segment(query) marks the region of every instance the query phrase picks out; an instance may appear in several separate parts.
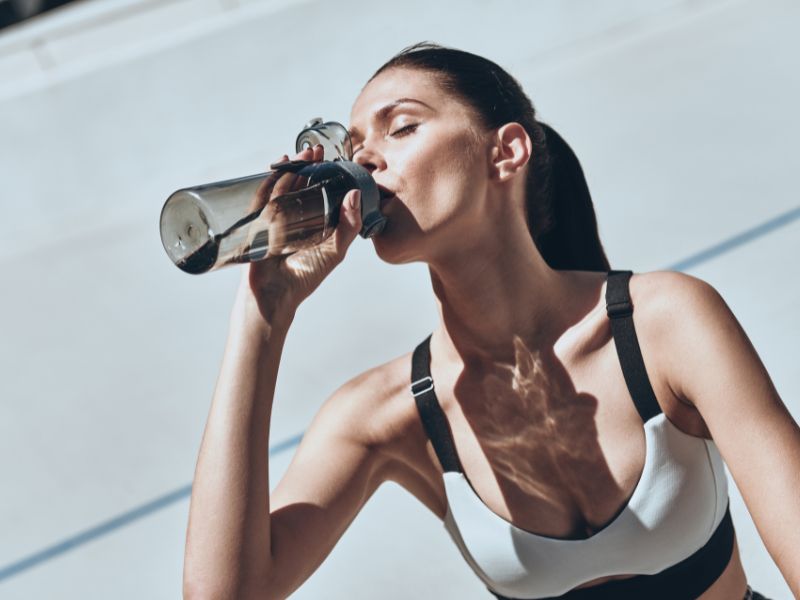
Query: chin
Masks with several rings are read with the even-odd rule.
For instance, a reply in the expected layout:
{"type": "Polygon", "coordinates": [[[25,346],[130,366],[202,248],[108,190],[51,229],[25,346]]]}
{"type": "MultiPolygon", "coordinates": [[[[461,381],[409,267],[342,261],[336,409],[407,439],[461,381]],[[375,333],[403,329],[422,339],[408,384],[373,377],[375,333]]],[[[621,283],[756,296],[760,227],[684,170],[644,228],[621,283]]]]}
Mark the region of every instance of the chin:
{"type": "Polygon", "coordinates": [[[405,264],[421,260],[419,257],[412,254],[411,249],[413,242],[406,236],[400,235],[398,231],[392,227],[392,223],[390,219],[381,233],[371,238],[375,251],[379,258],[385,262],[391,264],[405,264]]]}

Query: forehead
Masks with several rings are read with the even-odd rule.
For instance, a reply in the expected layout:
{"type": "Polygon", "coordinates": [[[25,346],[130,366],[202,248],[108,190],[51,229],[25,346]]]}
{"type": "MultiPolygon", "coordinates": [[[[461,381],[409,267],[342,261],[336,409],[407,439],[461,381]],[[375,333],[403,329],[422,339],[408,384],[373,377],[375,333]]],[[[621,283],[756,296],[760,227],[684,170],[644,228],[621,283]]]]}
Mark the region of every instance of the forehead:
{"type": "Polygon", "coordinates": [[[383,107],[400,98],[411,98],[419,100],[439,111],[445,111],[461,105],[449,95],[444,93],[435,74],[423,70],[403,68],[394,68],[381,73],[367,84],[356,99],[351,110],[350,121],[353,128],[363,129],[372,117],[383,107]]]}

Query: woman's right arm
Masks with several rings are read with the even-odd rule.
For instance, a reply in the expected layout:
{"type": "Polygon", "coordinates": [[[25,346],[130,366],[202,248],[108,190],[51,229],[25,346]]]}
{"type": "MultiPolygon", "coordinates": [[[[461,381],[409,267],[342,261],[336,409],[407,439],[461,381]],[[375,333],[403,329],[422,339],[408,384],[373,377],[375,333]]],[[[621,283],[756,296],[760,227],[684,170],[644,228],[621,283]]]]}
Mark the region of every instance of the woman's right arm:
{"type": "Polygon", "coordinates": [[[272,566],[269,506],[268,437],[273,396],[282,346],[291,321],[291,310],[276,311],[273,322],[267,323],[252,314],[258,312],[245,290],[240,288],[231,317],[229,337],[200,448],[193,482],[184,563],[184,596],[188,598],[226,598],[243,597],[247,589],[264,589],[272,566]]]}
{"type": "Polygon", "coordinates": [[[251,264],[240,286],[230,321],[230,331],[197,462],[192,491],[184,566],[184,595],[188,598],[286,598],[317,568],[374,490],[384,481],[382,460],[373,448],[359,414],[358,379],[343,386],[324,404],[306,433],[287,472],[270,499],[268,449],[273,396],[282,349],[297,306],[341,260],[361,225],[357,210],[346,201],[336,233],[320,247],[287,258],[281,257],[251,264]]]}
{"type": "Polygon", "coordinates": [[[186,598],[257,598],[262,600],[286,598],[316,570],[367,500],[385,479],[385,462],[373,448],[360,410],[365,389],[352,380],[327,400],[310,425],[284,477],[270,498],[269,487],[268,437],[273,396],[279,360],[291,314],[278,314],[268,328],[247,316],[256,308],[247,306],[246,294],[239,294],[231,321],[231,332],[201,446],[193,484],[184,567],[184,594],[186,598]]]}

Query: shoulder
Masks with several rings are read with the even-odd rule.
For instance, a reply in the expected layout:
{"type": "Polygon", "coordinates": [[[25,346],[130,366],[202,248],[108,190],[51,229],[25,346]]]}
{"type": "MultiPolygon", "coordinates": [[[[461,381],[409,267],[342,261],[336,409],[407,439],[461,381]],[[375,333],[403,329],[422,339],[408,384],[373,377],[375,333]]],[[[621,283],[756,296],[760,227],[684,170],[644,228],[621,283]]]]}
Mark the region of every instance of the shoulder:
{"type": "MultiPolygon", "coordinates": [[[[689,342],[692,336],[702,336],[709,333],[709,329],[732,317],[730,310],[717,290],[709,283],[696,277],[683,273],[671,271],[655,271],[634,274],[630,281],[630,291],[638,333],[640,324],[646,334],[656,341],[659,345],[689,342]]],[[[668,346],[667,350],[677,350],[668,346]]]]}
{"type": "Polygon", "coordinates": [[[415,406],[409,390],[410,383],[411,353],[406,353],[382,364],[373,367],[351,378],[341,385],[328,399],[320,410],[320,414],[326,414],[337,421],[342,428],[353,436],[357,436],[362,443],[376,450],[385,448],[394,441],[403,437],[409,427],[413,425],[415,406]]]}
{"type": "Polygon", "coordinates": [[[631,294],[638,336],[644,337],[670,387],[680,400],[695,405],[689,389],[690,378],[712,374],[720,361],[725,359],[733,342],[737,345],[746,339],[743,330],[720,293],[708,282],[684,273],[668,271],[657,271],[634,275],[631,279],[631,294]]]}
{"type": "Polygon", "coordinates": [[[421,422],[415,402],[410,390],[411,376],[411,351],[357,375],[341,386],[331,397],[323,410],[327,410],[347,432],[346,436],[355,437],[359,446],[368,449],[379,481],[394,481],[412,494],[439,517],[443,518],[446,503],[443,499],[442,483],[435,456],[421,422]]]}
{"type": "MultiPolygon", "coordinates": [[[[723,299],[713,286],[704,280],[684,273],[673,271],[653,271],[642,273],[635,273],[630,282],[631,297],[635,307],[641,305],[643,311],[647,312],[648,316],[663,319],[679,317],[683,313],[693,314],[699,311],[718,310],[723,299]]],[[[660,325],[670,325],[662,321],[660,325]]]]}
{"type": "Polygon", "coordinates": [[[423,427],[414,398],[410,390],[412,353],[408,352],[389,361],[374,367],[348,380],[330,397],[323,409],[337,421],[336,426],[352,439],[356,438],[358,447],[368,449],[375,485],[393,481],[411,494],[442,520],[446,511],[446,501],[437,459],[423,427]]]}

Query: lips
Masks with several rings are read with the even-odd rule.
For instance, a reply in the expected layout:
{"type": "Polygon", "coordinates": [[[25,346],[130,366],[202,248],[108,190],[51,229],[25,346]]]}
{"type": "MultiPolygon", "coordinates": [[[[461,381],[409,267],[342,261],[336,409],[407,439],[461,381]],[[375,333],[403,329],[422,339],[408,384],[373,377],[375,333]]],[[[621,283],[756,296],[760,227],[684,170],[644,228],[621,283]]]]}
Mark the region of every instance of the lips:
{"type": "Polygon", "coordinates": [[[396,197],[394,192],[385,187],[379,184],[378,187],[380,198],[380,206],[382,207],[389,203],[393,199],[396,197]]]}

